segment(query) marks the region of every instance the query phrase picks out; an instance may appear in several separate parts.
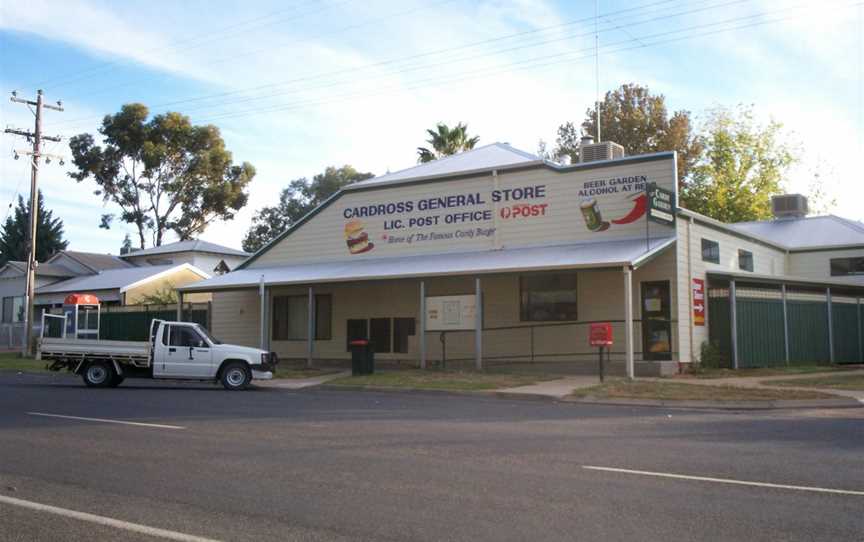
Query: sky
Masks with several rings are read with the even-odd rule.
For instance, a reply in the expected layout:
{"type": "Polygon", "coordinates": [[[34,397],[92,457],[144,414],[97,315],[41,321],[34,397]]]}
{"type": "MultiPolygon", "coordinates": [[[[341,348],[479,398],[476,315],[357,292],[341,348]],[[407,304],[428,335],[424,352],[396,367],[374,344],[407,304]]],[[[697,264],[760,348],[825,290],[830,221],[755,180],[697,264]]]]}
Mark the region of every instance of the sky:
{"type": "MultiPolygon", "coordinates": [[[[0,3],[0,92],[31,98],[42,88],[47,102],[62,100],[64,112],[46,111],[43,133],[67,138],[59,143],[48,143],[46,151],[67,158],[40,167],[40,183],[48,207],[63,220],[70,249],[115,254],[127,232],[136,240],[135,228],[117,221],[110,230],[98,229],[100,215],[118,210],[95,193],[93,181],[78,183],[69,177],[71,159],[66,139],[82,132],[96,134],[103,115],[117,112],[124,103],[141,102],[153,112],[180,111],[197,124],[217,125],[236,162],[248,161],[257,168],[248,204],[232,221],[212,224],[200,238],[238,248],[256,210],[278,202],[279,192],[293,179],[312,176],[330,166],[350,165],[377,175],[413,166],[427,129],[439,122],[465,122],[482,143],[505,142],[535,153],[541,140],[554,145],[557,126],[568,121],[580,122],[596,98],[595,29],[599,34],[599,87],[602,92],[633,81],[665,96],[669,111],[689,110],[699,125],[714,106],[751,106],[759,122],[779,121],[800,160],[785,180],[786,191],[807,193],[817,172],[837,215],[864,220],[864,194],[859,157],[864,155],[862,97],[862,0],[824,0],[818,10],[802,0],[599,0],[599,17],[595,17],[595,1],[500,0],[316,0],[260,1],[208,0],[166,1],[33,0],[0,3]]],[[[10,203],[29,192],[29,165],[26,159],[13,160],[13,152],[29,147],[23,138],[0,134],[0,219],[5,218],[10,203]]],[[[27,108],[0,99],[0,124],[21,129],[33,129],[33,115],[27,108]]]]}

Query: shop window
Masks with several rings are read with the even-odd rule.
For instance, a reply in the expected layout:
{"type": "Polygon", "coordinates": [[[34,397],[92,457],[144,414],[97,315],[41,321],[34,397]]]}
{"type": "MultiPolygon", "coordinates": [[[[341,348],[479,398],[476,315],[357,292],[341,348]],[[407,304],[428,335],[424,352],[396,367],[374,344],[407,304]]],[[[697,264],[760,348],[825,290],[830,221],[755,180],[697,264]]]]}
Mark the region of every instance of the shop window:
{"type": "Polygon", "coordinates": [[[738,254],[739,265],[739,269],[746,271],[753,272],[754,270],[754,266],[753,253],[747,250],[739,249],[738,254]]]}
{"type": "Polygon", "coordinates": [[[720,256],[719,243],[715,241],[703,238],[701,239],[702,261],[718,264],[720,263],[720,256]]]}
{"type": "Polygon", "coordinates": [[[544,274],[524,276],[520,278],[521,320],[526,321],[558,321],[577,320],[577,275],[573,273],[562,273],[558,274],[544,274]]]}
{"type": "Polygon", "coordinates": [[[848,258],[838,258],[830,260],[830,272],[831,276],[839,276],[864,275],[864,257],[852,257],[848,258]]]}
{"type": "MultiPolygon", "coordinates": [[[[272,330],[273,340],[306,340],[308,325],[308,297],[304,295],[296,295],[294,296],[274,296],[272,307],[272,330]]],[[[332,300],[331,295],[315,295],[315,340],[330,340],[332,335],[332,300]]]]}
{"type": "Polygon", "coordinates": [[[391,353],[391,318],[371,318],[369,327],[370,331],[369,335],[369,339],[373,344],[375,353],[391,353]]]}
{"type": "Polygon", "coordinates": [[[408,340],[409,336],[415,335],[415,318],[393,318],[393,353],[407,353],[409,350],[408,340]]]}
{"type": "Polygon", "coordinates": [[[368,333],[368,323],[366,319],[347,319],[346,346],[346,351],[350,351],[350,343],[355,340],[367,340],[369,336],[368,333]]]}

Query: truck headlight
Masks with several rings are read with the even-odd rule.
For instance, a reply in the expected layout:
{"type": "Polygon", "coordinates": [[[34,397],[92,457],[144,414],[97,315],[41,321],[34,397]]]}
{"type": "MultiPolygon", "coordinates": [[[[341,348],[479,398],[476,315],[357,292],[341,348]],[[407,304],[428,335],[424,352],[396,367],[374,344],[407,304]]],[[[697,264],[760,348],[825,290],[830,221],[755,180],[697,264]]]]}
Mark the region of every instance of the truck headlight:
{"type": "Polygon", "coordinates": [[[261,353],[261,364],[266,364],[268,363],[270,358],[270,354],[268,353],[261,353]]]}

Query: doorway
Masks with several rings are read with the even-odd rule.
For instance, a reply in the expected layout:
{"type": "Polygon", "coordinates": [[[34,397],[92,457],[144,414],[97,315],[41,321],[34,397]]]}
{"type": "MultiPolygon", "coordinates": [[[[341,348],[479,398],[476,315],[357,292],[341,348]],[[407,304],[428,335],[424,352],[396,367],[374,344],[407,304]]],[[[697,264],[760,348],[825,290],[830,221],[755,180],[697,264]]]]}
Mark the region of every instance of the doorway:
{"type": "Polygon", "coordinates": [[[672,331],[671,318],[670,281],[641,282],[642,334],[643,360],[671,360],[672,331]]]}

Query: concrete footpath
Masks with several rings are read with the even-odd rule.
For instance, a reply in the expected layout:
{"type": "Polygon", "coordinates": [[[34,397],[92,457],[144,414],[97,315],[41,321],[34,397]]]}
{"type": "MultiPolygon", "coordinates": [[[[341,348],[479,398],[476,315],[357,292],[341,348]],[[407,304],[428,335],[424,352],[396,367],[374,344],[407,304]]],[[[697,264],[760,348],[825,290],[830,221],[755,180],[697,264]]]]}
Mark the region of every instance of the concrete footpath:
{"type": "Polygon", "coordinates": [[[277,378],[270,380],[258,380],[254,381],[254,386],[295,390],[319,386],[329,381],[347,376],[351,376],[351,371],[347,370],[336,373],[332,373],[311,378],[297,379],[281,379],[277,378]]]}

